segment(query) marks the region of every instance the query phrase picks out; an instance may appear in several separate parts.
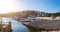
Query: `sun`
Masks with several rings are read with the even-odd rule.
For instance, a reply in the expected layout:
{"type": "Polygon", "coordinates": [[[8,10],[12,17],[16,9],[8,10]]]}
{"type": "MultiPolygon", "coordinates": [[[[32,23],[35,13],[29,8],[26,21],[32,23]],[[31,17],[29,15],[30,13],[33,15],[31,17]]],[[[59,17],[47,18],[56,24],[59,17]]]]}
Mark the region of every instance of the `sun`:
{"type": "Polygon", "coordinates": [[[15,1],[13,0],[0,0],[0,13],[2,14],[11,12],[15,10],[17,5],[15,1]]]}

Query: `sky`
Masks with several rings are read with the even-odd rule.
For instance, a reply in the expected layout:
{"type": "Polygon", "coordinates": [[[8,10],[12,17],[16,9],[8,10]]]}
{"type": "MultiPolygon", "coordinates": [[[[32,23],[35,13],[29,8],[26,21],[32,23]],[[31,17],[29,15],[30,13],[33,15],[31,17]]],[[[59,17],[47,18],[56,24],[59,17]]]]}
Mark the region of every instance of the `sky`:
{"type": "Polygon", "coordinates": [[[0,13],[6,13],[19,11],[29,10],[33,10],[45,12],[52,13],[56,12],[60,12],[60,0],[0,0],[0,13]]]}

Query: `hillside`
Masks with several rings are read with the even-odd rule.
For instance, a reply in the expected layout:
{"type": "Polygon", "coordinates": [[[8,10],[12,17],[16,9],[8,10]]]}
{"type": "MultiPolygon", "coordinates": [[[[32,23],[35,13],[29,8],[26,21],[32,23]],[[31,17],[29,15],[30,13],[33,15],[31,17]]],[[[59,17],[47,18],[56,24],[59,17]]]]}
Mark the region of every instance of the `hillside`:
{"type": "Polygon", "coordinates": [[[19,12],[13,12],[5,14],[0,14],[0,18],[2,16],[6,17],[7,16],[36,16],[40,14],[46,14],[44,12],[34,11],[21,11],[19,12]]]}
{"type": "Polygon", "coordinates": [[[60,16],[60,13],[59,12],[55,13],[47,13],[38,11],[32,10],[29,10],[25,11],[13,12],[5,14],[0,14],[0,17],[19,17],[17,18],[22,17],[24,18],[29,17],[47,17],[56,16],[60,16]]]}

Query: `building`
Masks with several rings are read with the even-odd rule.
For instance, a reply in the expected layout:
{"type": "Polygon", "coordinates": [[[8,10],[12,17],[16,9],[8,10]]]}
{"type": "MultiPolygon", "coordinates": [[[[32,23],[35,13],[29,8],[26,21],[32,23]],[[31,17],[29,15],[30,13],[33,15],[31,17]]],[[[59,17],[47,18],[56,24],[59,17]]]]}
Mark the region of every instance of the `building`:
{"type": "Polygon", "coordinates": [[[4,25],[0,19],[0,32],[12,32],[11,26],[11,22],[9,22],[5,23],[4,25]]]}

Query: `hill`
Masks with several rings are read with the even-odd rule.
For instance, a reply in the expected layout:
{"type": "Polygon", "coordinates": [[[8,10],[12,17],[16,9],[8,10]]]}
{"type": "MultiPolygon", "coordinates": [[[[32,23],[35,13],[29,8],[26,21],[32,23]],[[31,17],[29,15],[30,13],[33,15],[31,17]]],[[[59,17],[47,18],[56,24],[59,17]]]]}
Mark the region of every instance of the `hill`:
{"type": "Polygon", "coordinates": [[[56,16],[60,16],[60,12],[54,13],[47,13],[38,11],[32,10],[27,10],[25,11],[13,12],[5,14],[0,14],[0,17],[17,17],[19,18],[24,17],[22,18],[31,17],[47,17],[56,16]]]}

